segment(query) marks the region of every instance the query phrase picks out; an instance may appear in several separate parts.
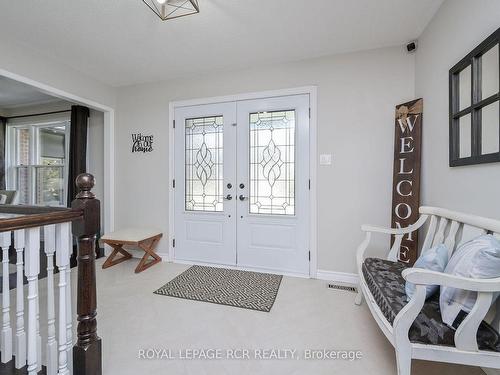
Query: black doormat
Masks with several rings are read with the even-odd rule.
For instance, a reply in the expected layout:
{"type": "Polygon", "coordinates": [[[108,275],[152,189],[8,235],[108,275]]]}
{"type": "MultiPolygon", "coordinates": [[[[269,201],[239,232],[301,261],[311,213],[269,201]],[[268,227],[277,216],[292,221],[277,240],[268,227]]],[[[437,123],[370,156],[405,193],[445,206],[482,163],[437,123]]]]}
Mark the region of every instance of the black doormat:
{"type": "Polygon", "coordinates": [[[155,294],[219,304],[267,312],[271,310],[277,295],[282,279],[281,275],[270,274],[221,268],[202,266],[193,266],[154,292],[155,294]]]}

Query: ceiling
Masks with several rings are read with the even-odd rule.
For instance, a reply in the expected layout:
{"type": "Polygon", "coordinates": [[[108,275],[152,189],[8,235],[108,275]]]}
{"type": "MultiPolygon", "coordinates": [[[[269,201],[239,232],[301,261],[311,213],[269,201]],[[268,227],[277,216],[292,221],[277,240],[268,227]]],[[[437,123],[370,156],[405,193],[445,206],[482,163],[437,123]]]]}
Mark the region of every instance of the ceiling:
{"type": "Polygon", "coordinates": [[[11,109],[31,105],[44,104],[59,101],[61,100],[59,99],[41,92],[31,86],[19,82],[5,77],[0,76],[0,109],[11,109]]]}
{"type": "Polygon", "coordinates": [[[199,0],[201,14],[163,22],[140,0],[46,0],[42,1],[1,1],[0,6],[0,35],[8,35],[9,41],[19,42],[111,86],[120,86],[152,81],[173,79],[217,70],[246,68],[253,66],[305,59],[327,55],[402,44],[419,36],[441,4],[442,0],[208,0],[199,0]]]}

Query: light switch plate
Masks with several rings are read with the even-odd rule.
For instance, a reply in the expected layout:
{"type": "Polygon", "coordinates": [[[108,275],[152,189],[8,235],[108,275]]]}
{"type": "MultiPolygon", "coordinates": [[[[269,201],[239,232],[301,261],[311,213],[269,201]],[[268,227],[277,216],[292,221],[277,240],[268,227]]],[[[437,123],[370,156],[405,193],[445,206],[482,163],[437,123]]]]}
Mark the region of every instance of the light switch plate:
{"type": "Polygon", "coordinates": [[[332,155],[330,154],[320,154],[320,165],[331,165],[332,163],[332,155]]]}

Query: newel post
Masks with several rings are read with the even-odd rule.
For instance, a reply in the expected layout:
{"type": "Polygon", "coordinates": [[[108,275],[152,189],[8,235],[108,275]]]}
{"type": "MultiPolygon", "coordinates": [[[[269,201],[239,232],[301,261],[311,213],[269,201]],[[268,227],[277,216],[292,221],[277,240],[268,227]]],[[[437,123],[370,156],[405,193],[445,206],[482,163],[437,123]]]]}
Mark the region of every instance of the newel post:
{"type": "Polygon", "coordinates": [[[77,254],[78,272],[77,301],[78,324],[77,329],[77,342],[73,348],[73,375],[102,375],[102,357],[101,340],[97,335],[96,306],[97,308],[96,285],[95,252],[96,235],[100,227],[100,202],[91,191],[95,182],[94,177],[90,174],[80,174],[75,181],[79,192],[72,204],[73,209],[83,210],[83,218],[72,223],[72,234],[77,238],[78,256],[77,254]]]}

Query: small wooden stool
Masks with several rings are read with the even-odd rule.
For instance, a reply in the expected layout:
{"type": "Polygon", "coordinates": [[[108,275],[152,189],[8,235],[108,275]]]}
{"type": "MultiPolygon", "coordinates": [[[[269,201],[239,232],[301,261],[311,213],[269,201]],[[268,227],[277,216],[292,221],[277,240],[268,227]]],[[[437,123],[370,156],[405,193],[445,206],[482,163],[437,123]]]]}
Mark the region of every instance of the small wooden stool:
{"type": "Polygon", "coordinates": [[[109,245],[113,248],[113,252],[109,256],[102,266],[103,269],[113,266],[133,257],[131,254],[122,247],[125,245],[135,246],[143,250],[145,253],[135,270],[135,273],[139,273],[159,262],[161,262],[161,258],[155,253],[155,248],[159,240],[163,236],[159,230],[133,228],[119,230],[105,235],[101,239],[102,242],[109,245]],[[120,252],[121,257],[115,260],[115,258],[120,252]],[[148,257],[154,258],[148,262],[148,257]]]}

